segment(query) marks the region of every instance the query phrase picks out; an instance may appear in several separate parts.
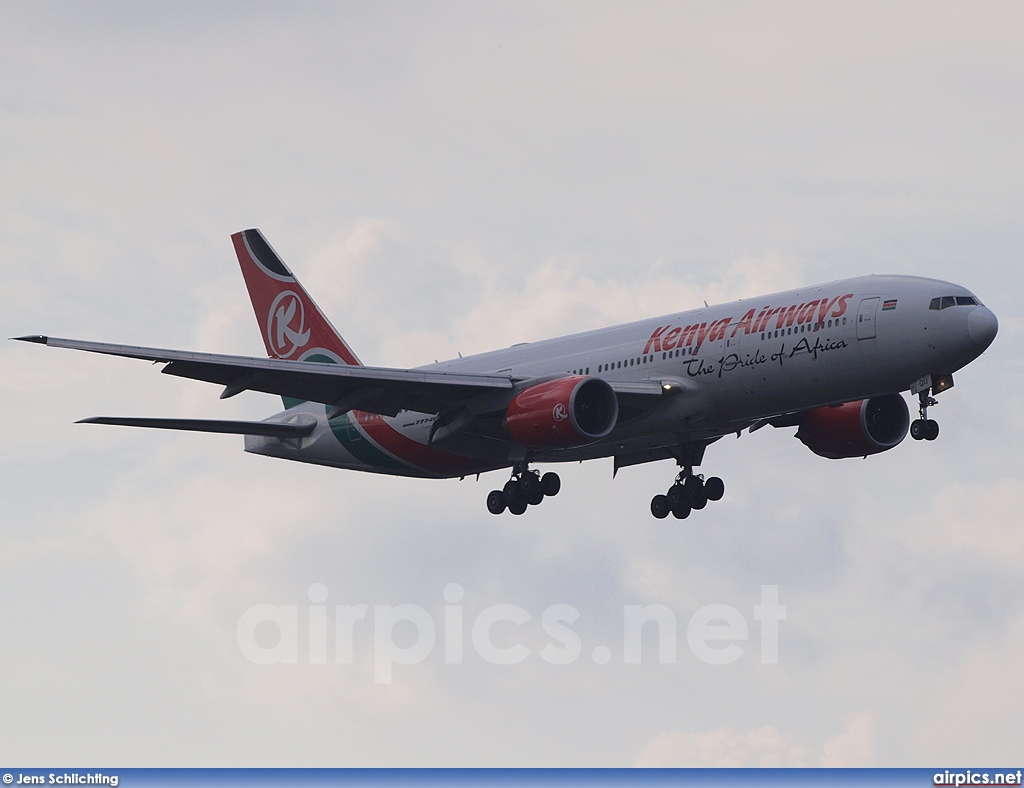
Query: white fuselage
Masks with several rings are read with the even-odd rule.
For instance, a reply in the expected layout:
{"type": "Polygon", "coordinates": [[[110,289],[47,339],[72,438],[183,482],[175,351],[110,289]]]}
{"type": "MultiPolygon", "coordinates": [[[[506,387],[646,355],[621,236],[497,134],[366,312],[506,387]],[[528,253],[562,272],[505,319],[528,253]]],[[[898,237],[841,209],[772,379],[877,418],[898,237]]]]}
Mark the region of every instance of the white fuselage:
{"type": "MultiPolygon", "coordinates": [[[[787,291],[445,361],[421,368],[435,371],[498,374],[519,381],[543,380],[566,374],[588,375],[609,381],[660,381],[668,392],[656,406],[620,423],[607,438],[585,446],[531,453],[533,461],[568,461],[640,452],[688,441],[708,441],[773,416],[907,390],[922,376],[954,373],[982,353],[995,334],[995,317],[962,286],[925,278],[902,276],[867,276],[787,291]],[[930,308],[934,298],[963,301],[942,309],[930,308]]],[[[307,402],[274,417],[285,421],[299,414],[312,414],[319,420],[313,434],[299,441],[247,436],[246,451],[345,468],[415,476],[457,476],[510,465],[523,456],[513,448],[505,457],[461,455],[427,445],[435,415],[406,412],[390,417],[352,412],[327,422],[327,406],[307,402]]]]}

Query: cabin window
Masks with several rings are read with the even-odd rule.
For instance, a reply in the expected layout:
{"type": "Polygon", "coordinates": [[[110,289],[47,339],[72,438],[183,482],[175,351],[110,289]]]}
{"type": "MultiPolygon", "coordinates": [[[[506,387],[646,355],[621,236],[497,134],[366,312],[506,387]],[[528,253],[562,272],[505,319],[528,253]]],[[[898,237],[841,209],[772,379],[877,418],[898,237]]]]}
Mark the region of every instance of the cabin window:
{"type": "Polygon", "coordinates": [[[979,304],[976,299],[969,296],[956,296],[956,304],[959,306],[974,306],[979,304]]]}
{"type": "Polygon", "coordinates": [[[955,305],[955,297],[951,296],[947,296],[943,298],[942,296],[940,309],[944,309],[955,305]]]}

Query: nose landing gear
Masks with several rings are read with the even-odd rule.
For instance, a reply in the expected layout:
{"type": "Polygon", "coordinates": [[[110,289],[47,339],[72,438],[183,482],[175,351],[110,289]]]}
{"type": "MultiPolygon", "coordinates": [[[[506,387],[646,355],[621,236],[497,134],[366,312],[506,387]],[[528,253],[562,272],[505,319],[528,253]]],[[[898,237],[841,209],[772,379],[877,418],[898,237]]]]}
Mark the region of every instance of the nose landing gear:
{"type": "Polygon", "coordinates": [[[939,436],[939,424],[934,420],[928,419],[927,412],[928,408],[938,403],[930,394],[930,388],[919,392],[919,411],[920,417],[912,422],[910,429],[911,437],[915,440],[924,440],[933,441],[939,436]]]}
{"type": "Polygon", "coordinates": [[[495,515],[502,514],[506,509],[514,515],[521,515],[527,510],[528,506],[540,504],[544,498],[556,495],[560,489],[560,477],[555,473],[549,472],[541,476],[539,472],[530,470],[523,464],[515,467],[512,477],[504,486],[502,490],[492,490],[487,497],[487,510],[495,515]]]}

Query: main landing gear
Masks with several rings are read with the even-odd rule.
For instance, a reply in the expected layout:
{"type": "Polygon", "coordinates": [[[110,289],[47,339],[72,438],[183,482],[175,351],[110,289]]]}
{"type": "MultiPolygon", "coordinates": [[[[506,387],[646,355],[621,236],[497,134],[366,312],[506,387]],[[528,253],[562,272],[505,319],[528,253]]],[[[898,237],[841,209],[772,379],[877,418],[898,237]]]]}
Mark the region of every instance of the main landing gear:
{"type": "Polygon", "coordinates": [[[928,419],[927,414],[928,407],[936,405],[937,401],[930,395],[930,389],[925,389],[919,393],[919,408],[920,418],[913,421],[910,427],[911,437],[915,440],[924,440],[933,441],[939,436],[939,424],[934,420],[928,419]]]}
{"type": "Polygon", "coordinates": [[[549,472],[541,476],[538,471],[530,471],[525,464],[515,468],[512,477],[504,486],[502,490],[492,490],[487,497],[487,509],[494,515],[502,514],[506,509],[515,515],[522,515],[529,505],[539,505],[544,498],[556,495],[560,489],[560,477],[555,473],[549,472]]]}
{"type": "Polygon", "coordinates": [[[655,495],[651,502],[651,512],[657,519],[665,519],[670,513],[677,519],[686,519],[693,510],[703,509],[709,501],[718,501],[724,496],[725,486],[723,480],[717,477],[711,477],[705,480],[700,476],[694,475],[691,468],[686,468],[678,474],[675,482],[665,495],[655,495]]]}

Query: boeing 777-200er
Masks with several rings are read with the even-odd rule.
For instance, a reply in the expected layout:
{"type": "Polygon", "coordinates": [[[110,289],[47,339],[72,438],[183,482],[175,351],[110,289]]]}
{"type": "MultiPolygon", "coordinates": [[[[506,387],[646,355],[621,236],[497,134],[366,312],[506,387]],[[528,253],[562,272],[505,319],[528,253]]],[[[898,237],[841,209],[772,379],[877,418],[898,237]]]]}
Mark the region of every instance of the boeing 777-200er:
{"type": "Polygon", "coordinates": [[[154,418],[92,417],[90,423],[243,434],[246,452],[348,469],[417,477],[451,478],[511,467],[511,480],[486,496],[489,512],[519,514],[560,490],[559,476],[530,469],[531,464],[613,457],[614,469],[670,458],[681,468],[667,493],[655,495],[650,506],[653,516],[682,518],[724,496],[723,480],[695,474],[707,446],[725,435],[773,427],[797,427],[796,436],[814,453],[830,459],[860,457],[892,449],[910,432],[913,439],[935,440],[939,426],[926,415],[935,395],[953,386],[952,374],[982,354],[997,334],[997,318],[971,292],[958,285],[927,278],[883,275],[859,277],[507,348],[409,369],[364,366],[257,229],[231,236],[269,359],[157,349],[38,336],[18,338],[52,346],[161,362],[163,373],[222,385],[221,399],[250,389],[282,396],[285,410],[261,422],[154,418]],[[903,392],[918,396],[920,417],[912,422],[903,392]]]}

